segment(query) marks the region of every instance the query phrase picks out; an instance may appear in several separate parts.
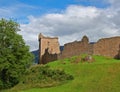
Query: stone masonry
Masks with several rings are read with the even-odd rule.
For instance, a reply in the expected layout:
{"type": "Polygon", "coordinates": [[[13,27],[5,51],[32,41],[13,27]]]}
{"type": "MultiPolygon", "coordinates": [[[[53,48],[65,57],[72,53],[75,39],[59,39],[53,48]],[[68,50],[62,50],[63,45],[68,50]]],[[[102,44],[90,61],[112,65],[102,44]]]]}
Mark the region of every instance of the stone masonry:
{"type": "Polygon", "coordinates": [[[119,58],[120,50],[120,36],[116,37],[106,38],[98,40],[99,41],[94,44],[94,50],[93,48],[94,52],[93,50],[94,53],[92,54],[106,56],[106,57],[119,58]]]}
{"type": "Polygon", "coordinates": [[[45,64],[51,61],[55,61],[54,60],[67,58],[72,56],[76,56],[82,54],[96,55],[100,55],[108,57],[120,59],[120,36],[108,38],[103,38],[99,40],[95,43],[90,43],[88,38],[87,36],[83,36],[82,40],[80,41],[76,41],[69,43],[65,44],[64,47],[63,51],[60,51],[58,39],[58,37],[50,38],[52,37],[46,37],[41,34],[39,34],[39,64],[45,64]]]}
{"type": "Polygon", "coordinates": [[[84,36],[82,40],[83,41],[76,41],[69,43],[68,43],[64,45],[64,49],[61,53],[61,55],[59,55],[59,58],[62,59],[68,57],[75,56],[73,55],[87,54],[87,53],[91,54],[93,54],[89,52],[89,38],[88,40],[87,36],[84,36]]]}

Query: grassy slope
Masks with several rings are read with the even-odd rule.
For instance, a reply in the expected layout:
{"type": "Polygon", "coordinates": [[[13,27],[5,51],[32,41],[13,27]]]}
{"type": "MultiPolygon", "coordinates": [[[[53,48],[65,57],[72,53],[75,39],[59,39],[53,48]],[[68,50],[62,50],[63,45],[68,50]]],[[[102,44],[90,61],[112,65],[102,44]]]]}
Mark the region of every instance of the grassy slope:
{"type": "Polygon", "coordinates": [[[19,92],[119,92],[120,90],[120,60],[117,60],[106,58],[99,56],[94,56],[95,60],[95,62],[91,63],[70,63],[73,62],[75,58],[63,60],[61,61],[57,61],[47,64],[49,65],[53,68],[55,68],[64,69],[65,71],[66,72],[73,75],[74,76],[74,80],[70,81],[69,82],[62,85],[56,86],[57,87],[43,88],[33,88],[28,90],[22,91],[19,92]]]}

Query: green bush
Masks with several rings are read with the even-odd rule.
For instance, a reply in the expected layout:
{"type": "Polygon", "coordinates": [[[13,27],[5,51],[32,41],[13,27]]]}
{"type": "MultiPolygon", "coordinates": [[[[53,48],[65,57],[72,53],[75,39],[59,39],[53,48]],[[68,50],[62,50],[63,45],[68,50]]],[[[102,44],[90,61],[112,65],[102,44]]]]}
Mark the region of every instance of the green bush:
{"type": "Polygon", "coordinates": [[[31,87],[39,87],[37,86],[42,87],[53,86],[59,84],[63,83],[61,82],[65,82],[65,81],[74,79],[72,75],[66,74],[63,70],[57,69],[52,69],[48,66],[35,66],[37,67],[33,67],[26,71],[25,76],[24,74],[24,78],[23,76],[21,83],[27,85],[25,84],[30,84],[31,87]]]}

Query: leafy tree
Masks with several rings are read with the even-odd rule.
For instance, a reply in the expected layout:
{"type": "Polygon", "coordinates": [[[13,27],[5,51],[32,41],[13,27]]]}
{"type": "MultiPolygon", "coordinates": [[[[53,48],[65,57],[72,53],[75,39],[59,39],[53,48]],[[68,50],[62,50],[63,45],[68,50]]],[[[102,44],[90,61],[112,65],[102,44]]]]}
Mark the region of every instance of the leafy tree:
{"type": "Polygon", "coordinates": [[[31,63],[33,59],[33,55],[29,52],[29,47],[27,46],[26,45],[21,35],[17,34],[18,31],[20,31],[19,24],[12,20],[0,19],[0,89],[7,88],[9,88],[17,84],[18,83],[20,78],[25,71],[26,69],[31,63]]]}

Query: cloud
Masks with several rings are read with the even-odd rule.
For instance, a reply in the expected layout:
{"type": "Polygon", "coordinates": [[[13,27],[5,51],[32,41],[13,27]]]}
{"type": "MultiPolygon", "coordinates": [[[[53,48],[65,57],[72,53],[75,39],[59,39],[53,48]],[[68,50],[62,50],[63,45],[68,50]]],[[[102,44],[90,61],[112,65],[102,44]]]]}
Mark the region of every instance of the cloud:
{"type": "Polygon", "coordinates": [[[81,40],[82,36],[87,35],[90,39],[90,41],[96,41],[101,38],[107,37],[116,36],[120,35],[120,20],[119,15],[120,17],[120,12],[113,8],[112,6],[104,9],[103,8],[89,7],[82,6],[76,5],[70,5],[63,11],[59,13],[53,13],[44,15],[39,17],[31,16],[27,17],[29,18],[29,23],[27,24],[21,24],[21,30],[23,30],[19,33],[22,34],[27,44],[30,45],[32,51],[33,50],[38,49],[38,38],[37,38],[39,33],[43,33],[44,35],[51,36],[58,36],[60,44],[62,45],[65,43],[70,42],[76,40],[81,40]]]}
{"type": "Polygon", "coordinates": [[[116,6],[117,8],[119,4],[120,6],[120,1],[118,0],[109,0],[109,3],[113,5],[111,6],[116,6]]]}

